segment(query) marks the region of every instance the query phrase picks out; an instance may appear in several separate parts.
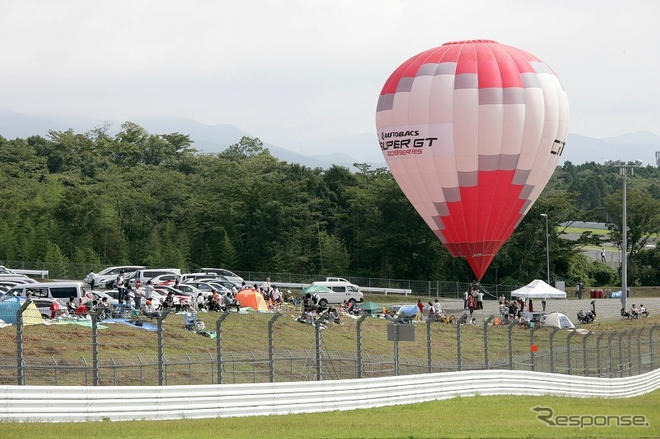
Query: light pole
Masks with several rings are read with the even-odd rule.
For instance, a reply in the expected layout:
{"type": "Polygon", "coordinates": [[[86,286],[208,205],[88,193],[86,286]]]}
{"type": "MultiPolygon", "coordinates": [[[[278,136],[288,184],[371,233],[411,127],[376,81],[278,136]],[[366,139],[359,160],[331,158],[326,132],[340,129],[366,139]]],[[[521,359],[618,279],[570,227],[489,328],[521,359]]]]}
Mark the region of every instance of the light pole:
{"type": "Polygon", "coordinates": [[[634,175],[634,168],[641,166],[642,162],[641,161],[629,162],[619,161],[607,161],[604,165],[618,167],[621,175],[623,176],[622,203],[622,254],[621,258],[622,262],[622,285],[621,300],[623,311],[627,310],[627,293],[628,289],[627,280],[627,175],[629,169],[631,175],[634,175]]]}
{"type": "Polygon", "coordinates": [[[549,242],[549,235],[548,220],[548,216],[545,212],[539,215],[545,218],[545,226],[546,232],[545,230],[546,238],[546,246],[547,278],[547,284],[550,285],[550,263],[549,242]]]}

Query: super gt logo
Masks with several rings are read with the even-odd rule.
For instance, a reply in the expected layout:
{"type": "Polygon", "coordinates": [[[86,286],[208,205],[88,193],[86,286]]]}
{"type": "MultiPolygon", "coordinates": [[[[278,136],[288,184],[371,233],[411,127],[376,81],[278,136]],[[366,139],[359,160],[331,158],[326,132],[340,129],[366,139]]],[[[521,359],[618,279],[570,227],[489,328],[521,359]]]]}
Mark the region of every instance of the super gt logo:
{"type": "Polygon", "coordinates": [[[399,131],[381,132],[380,137],[380,146],[382,151],[388,156],[406,155],[415,154],[422,154],[425,146],[432,146],[437,137],[426,137],[420,136],[419,130],[409,130],[405,131],[399,131]]]}

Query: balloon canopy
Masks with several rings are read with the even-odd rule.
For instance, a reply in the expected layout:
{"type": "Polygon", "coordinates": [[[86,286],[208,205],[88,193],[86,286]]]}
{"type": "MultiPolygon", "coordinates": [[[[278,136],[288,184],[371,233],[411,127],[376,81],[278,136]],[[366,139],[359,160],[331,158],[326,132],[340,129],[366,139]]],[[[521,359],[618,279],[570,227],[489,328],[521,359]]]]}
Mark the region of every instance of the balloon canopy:
{"type": "Polygon", "coordinates": [[[416,210],[452,255],[465,257],[479,281],[494,257],[529,210],[549,180],[563,151],[566,139],[569,108],[566,94],[556,75],[548,65],[529,53],[490,40],[472,40],[447,43],[414,56],[397,68],[385,83],[378,100],[376,117],[377,131],[382,152],[395,180],[416,210]]]}

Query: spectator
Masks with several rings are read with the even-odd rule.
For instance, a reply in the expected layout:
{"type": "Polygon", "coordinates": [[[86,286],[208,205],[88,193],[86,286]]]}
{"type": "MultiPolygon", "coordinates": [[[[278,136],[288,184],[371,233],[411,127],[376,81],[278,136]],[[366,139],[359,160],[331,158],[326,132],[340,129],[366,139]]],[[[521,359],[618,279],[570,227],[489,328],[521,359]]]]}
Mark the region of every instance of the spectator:
{"type": "Polygon", "coordinates": [[[206,306],[205,300],[202,293],[198,293],[196,300],[198,310],[206,310],[207,307],[206,306]]]}
{"type": "MultiPolygon", "coordinates": [[[[263,282],[262,286],[267,293],[270,289],[271,288],[270,277],[267,277],[265,281],[266,282],[263,282]]],[[[256,283],[255,286],[256,288],[256,283]]]]}
{"type": "Polygon", "coordinates": [[[418,312],[415,319],[418,321],[422,321],[423,319],[423,317],[424,305],[420,298],[417,303],[418,311],[418,312]]]}
{"type": "Polygon", "coordinates": [[[469,310],[470,318],[472,318],[472,316],[473,312],[476,307],[476,300],[474,295],[473,294],[469,294],[471,295],[468,295],[467,304],[467,306],[469,310]]]}
{"type": "Polygon", "coordinates": [[[124,302],[125,285],[124,272],[125,271],[121,270],[115,281],[115,285],[118,291],[118,301],[120,304],[124,302]]]}
{"type": "Polygon", "coordinates": [[[142,312],[143,314],[150,317],[156,317],[158,314],[156,310],[153,305],[152,300],[145,300],[144,307],[143,305],[142,312]]]}
{"type": "Polygon", "coordinates": [[[546,310],[547,301],[546,298],[542,298],[541,302],[542,306],[542,311],[545,312],[546,310]]]}
{"type": "Polygon", "coordinates": [[[433,305],[434,310],[436,315],[436,317],[442,314],[442,310],[441,305],[438,299],[436,299],[434,304],[433,305]]]}
{"type": "Polygon", "coordinates": [[[173,292],[172,291],[168,292],[168,293],[164,303],[163,304],[163,308],[171,310],[175,309],[174,296],[173,292]]]}
{"type": "Polygon", "coordinates": [[[75,298],[76,297],[72,296],[69,299],[68,303],[67,301],[67,310],[68,314],[73,315],[74,315],[77,307],[75,302],[75,298]]]}
{"type": "Polygon", "coordinates": [[[482,291],[480,289],[477,293],[477,309],[483,310],[483,297],[484,295],[482,291]]]}
{"type": "Polygon", "coordinates": [[[467,305],[469,293],[467,290],[464,293],[463,301],[464,310],[468,308],[468,305],[467,305]]]}
{"type": "Polygon", "coordinates": [[[155,290],[152,284],[152,280],[148,280],[143,290],[143,297],[147,300],[152,300],[154,291],[155,290]]]}
{"type": "Polygon", "coordinates": [[[95,275],[94,271],[90,271],[85,278],[84,281],[90,285],[90,289],[93,290],[95,286],[95,275]]]}

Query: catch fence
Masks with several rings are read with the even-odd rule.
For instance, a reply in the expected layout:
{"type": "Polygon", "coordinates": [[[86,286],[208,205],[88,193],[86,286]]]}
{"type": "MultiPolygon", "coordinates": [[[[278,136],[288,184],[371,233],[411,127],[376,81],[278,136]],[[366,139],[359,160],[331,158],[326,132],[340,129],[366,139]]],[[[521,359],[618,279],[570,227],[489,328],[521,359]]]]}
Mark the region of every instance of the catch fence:
{"type": "MultiPolygon", "coordinates": [[[[16,322],[0,330],[3,349],[0,353],[0,384],[62,385],[162,385],[272,382],[349,379],[480,369],[524,370],[599,377],[620,377],[640,374],[656,369],[656,354],[660,349],[659,325],[645,324],[643,319],[633,322],[626,330],[593,332],[530,327],[515,323],[508,325],[494,325],[492,316],[477,324],[465,324],[464,318],[452,324],[429,320],[415,324],[404,324],[363,316],[358,319],[345,318],[341,329],[319,317],[313,326],[302,325],[291,318],[280,319],[281,314],[254,315],[260,322],[250,333],[265,349],[240,352],[223,347],[233,338],[247,335],[223,329],[230,314],[235,322],[246,316],[234,313],[206,314],[207,320],[216,322],[205,334],[216,338],[207,342],[207,352],[185,350],[195,340],[205,338],[182,328],[182,317],[163,313],[140,325],[152,325],[152,332],[139,332],[139,328],[127,329],[122,333],[98,330],[104,321],[77,322],[86,326],[68,329],[65,336],[69,343],[63,353],[43,344],[43,325],[34,325],[40,316],[31,315],[37,310],[26,301],[15,311],[16,322]],[[121,337],[132,339],[130,349],[116,350],[114,337],[121,337]],[[308,337],[310,348],[298,349],[292,336],[308,337]],[[388,324],[395,329],[393,338],[386,338],[388,324]],[[399,336],[407,331],[412,339],[399,336]]],[[[51,343],[64,342],[56,339],[51,343]]]]}

